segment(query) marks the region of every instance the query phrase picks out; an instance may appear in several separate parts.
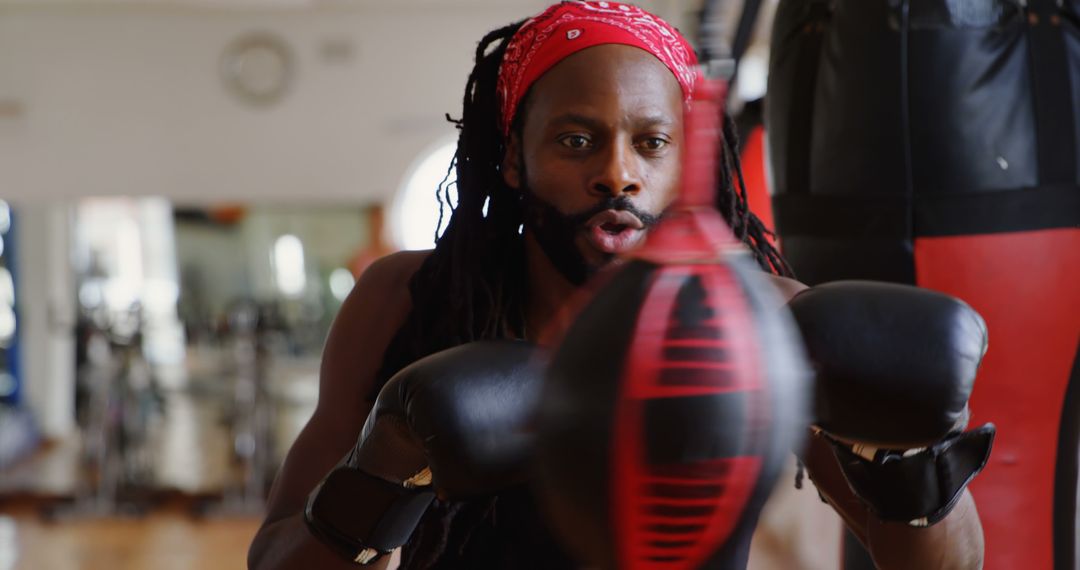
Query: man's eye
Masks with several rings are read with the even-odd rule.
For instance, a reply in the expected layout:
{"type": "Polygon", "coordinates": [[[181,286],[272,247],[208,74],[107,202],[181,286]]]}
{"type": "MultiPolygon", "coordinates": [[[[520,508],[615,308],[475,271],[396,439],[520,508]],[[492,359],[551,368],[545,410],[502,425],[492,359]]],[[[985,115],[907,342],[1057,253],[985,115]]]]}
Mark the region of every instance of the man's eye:
{"type": "Polygon", "coordinates": [[[645,150],[654,151],[660,150],[666,147],[670,143],[666,139],[658,137],[649,137],[642,140],[640,144],[645,150]]]}
{"type": "Polygon", "coordinates": [[[584,149],[589,147],[590,142],[588,138],[582,135],[567,135],[560,139],[561,144],[572,149],[584,149]]]}

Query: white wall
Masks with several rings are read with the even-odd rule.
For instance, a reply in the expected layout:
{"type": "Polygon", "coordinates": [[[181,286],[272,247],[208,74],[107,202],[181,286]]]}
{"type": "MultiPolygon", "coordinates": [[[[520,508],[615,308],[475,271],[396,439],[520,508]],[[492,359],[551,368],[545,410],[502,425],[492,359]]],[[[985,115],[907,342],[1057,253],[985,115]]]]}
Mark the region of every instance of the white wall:
{"type": "Polygon", "coordinates": [[[75,324],[74,274],[70,261],[70,231],[72,212],[69,204],[28,204],[17,212],[16,241],[18,245],[16,295],[22,364],[22,385],[24,402],[35,414],[41,431],[47,437],[60,437],[74,430],[75,344],[73,332],[75,324]]]}
{"type": "Polygon", "coordinates": [[[454,133],[443,113],[459,114],[461,96],[476,42],[485,31],[536,11],[544,2],[426,3],[400,2],[382,6],[356,4],[294,9],[232,9],[143,5],[62,5],[0,4],[0,196],[16,202],[88,195],[160,195],[187,202],[245,199],[331,202],[385,200],[396,191],[409,164],[435,140],[454,133]],[[223,49],[242,33],[258,30],[272,31],[290,43],[297,63],[291,91],[277,104],[266,109],[247,105],[232,96],[220,78],[218,66],[223,49]],[[352,57],[341,62],[322,56],[325,42],[352,43],[352,57]]]}

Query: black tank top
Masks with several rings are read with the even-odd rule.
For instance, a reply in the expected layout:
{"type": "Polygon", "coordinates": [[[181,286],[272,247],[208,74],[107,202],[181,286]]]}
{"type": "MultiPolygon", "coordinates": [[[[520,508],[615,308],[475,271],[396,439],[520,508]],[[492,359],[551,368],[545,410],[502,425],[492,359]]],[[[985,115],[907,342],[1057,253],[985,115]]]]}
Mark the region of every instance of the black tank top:
{"type": "Polygon", "coordinates": [[[439,504],[430,509],[421,524],[426,534],[447,525],[444,544],[428,535],[414,545],[415,539],[406,545],[401,568],[408,570],[448,570],[452,569],[487,570],[517,569],[528,570],[574,570],[579,566],[561,549],[543,521],[537,505],[527,487],[521,486],[501,492],[492,499],[452,504],[439,504]],[[429,566],[426,562],[432,553],[441,547],[442,552],[429,566]]]}
{"type": "MultiPolygon", "coordinates": [[[[417,561],[427,558],[423,553],[406,552],[402,566],[403,570],[579,570],[580,566],[561,548],[543,520],[539,508],[527,487],[519,487],[499,493],[494,500],[457,505],[456,515],[448,519],[449,528],[442,554],[430,566],[417,561]]],[[[744,521],[729,544],[719,555],[715,564],[706,568],[713,570],[740,570],[746,568],[751,537],[757,520],[744,521]]],[[[426,516],[437,518],[445,515],[450,506],[445,504],[432,509],[426,516]]],[[[437,520],[423,522],[434,527],[439,524],[437,520]]],[[[405,549],[414,548],[419,545],[408,544],[405,549]]]]}

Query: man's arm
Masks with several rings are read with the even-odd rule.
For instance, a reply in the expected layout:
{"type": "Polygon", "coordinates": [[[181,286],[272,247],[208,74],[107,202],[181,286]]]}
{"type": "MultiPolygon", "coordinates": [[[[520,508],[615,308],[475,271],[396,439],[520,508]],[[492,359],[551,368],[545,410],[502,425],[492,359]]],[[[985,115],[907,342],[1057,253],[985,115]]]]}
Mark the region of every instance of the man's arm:
{"type": "MultiPolygon", "coordinates": [[[[320,373],[319,399],[315,412],[292,446],[270,492],[267,516],[249,548],[248,562],[249,568],[264,569],[311,568],[355,568],[311,535],[303,519],[303,511],[308,494],[355,443],[371,407],[368,398],[386,347],[407,316],[410,306],[407,282],[426,256],[426,252],[403,252],[379,259],[366,271],[346,300],[332,326],[325,345],[320,373]]],[[[389,562],[387,558],[370,567],[381,570],[389,562]]]]}
{"type": "MultiPolygon", "coordinates": [[[[829,445],[822,437],[810,435],[803,458],[810,477],[827,502],[834,508],[848,527],[869,551],[876,565],[883,570],[902,569],[969,569],[982,567],[984,548],[982,527],[973,499],[966,488],[958,503],[944,519],[929,527],[913,527],[903,523],[880,521],[852,492],[829,445]]],[[[786,302],[808,286],[792,279],[772,276],[772,281],[786,302]]]]}
{"type": "Polygon", "coordinates": [[[966,489],[955,507],[944,519],[929,527],[913,527],[903,523],[881,521],[869,511],[851,491],[827,442],[821,437],[811,435],[804,456],[805,465],[811,479],[824,498],[840,515],[846,525],[869,551],[877,567],[883,570],[904,569],[973,569],[982,567],[984,547],[981,523],[970,492],[966,489]]]}
{"type": "Polygon", "coordinates": [[[983,527],[970,492],[965,488],[955,508],[938,523],[929,527],[911,527],[902,523],[886,523],[867,511],[862,502],[852,493],[828,444],[820,437],[811,436],[804,457],[808,473],[825,500],[832,506],[874,559],[874,564],[882,570],[905,569],[967,569],[983,567],[983,527]]]}

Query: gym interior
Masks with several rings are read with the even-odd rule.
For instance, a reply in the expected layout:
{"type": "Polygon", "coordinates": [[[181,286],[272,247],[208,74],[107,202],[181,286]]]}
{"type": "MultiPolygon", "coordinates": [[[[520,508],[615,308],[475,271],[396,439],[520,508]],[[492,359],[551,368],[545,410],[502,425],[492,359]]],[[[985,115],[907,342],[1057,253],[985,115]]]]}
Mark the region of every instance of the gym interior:
{"type": "MultiPolygon", "coordinates": [[[[0,0],[0,569],[216,569],[246,568],[247,549],[264,515],[268,490],[289,447],[316,407],[322,346],[335,316],[360,275],[375,260],[394,251],[432,248],[440,224],[440,200],[454,200],[450,163],[457,140],[454,122],[477,41],[485,32],[536,13],[549,3],[537,0],[0,0]]],[[[938,258],[915,259],[920,285],[948,290],[955,274],[942,268],[959,256],[949,235],[1045,236],[1015,251],[998,242],[986,256],[1007,255],[1059,284],[1060,306],[1044,335],[1063,359],[1045,393],[977,395],[976,415],[990,416],[991,402],[1023,401],[998,421],[1000,440],[983,488],[973,487],[990,534],[1027,524],[990,506],[1002,492],[990,475],[1020,464],[1047,475],[1042,490],[1072,486],[1073,493],[1034,499],[1042,561],[1060,551],[1062,524],[1075,548],[1077,393],[1073,360],[1080,323],[1077,155],[1080,107],[1080,47],[1075,2],[1061,2],[1065,73],[1047,72],[1072,87],[1065,99],[1071,170],[1063,178],[1026,164],[1045,164],[1041,135],[999,138],[1022,146],[988,142],[992,182],[957,167],[930,181],[925,151],[896,154],[916,171],[905,189],[956,184],[998,189],[1046,187],[1046,199],[989,204],[956,231],[911,235],[897,247],[872,207],[834,215],[828,223],[866,225],[869,246],[845,254],[837,240],[859,233],[810,228],[822,205],[808,199],[817,191],[841,200],[849,187],[836,180],[846,171],[864,187],[875,162],[866,158],[883,136],[913,148],[938,135],[918,125],[883,134],[866,117],[896,118],[853,83],[879,81],[838,64],[842,50],[867,38],[831,38],[829,11],[846,2],[764,0],[727,103],[739,126],[751,208],[775,230],[807,283],[847,278],[911,281],[901,257],[945,247],[938,258]],[[1040,416],[1048,418],[1050,438],[1071,437],[1071,455],[1025,457],[1024,449],[1044,435],[1008,440],[1040,416]],[[798,157],[798,141],[770,153],[770,120],[790,116],[785,137],[839,150],[798,157]],[[1027,214],[1042,207],[1040,220],[987,231],[980,225],[994,207],[1027,214]],[[818,101],[835,99],[850,115],[817,112],[797,93],[816,69],[818,101]],[[804,6],[804,20],[775,37],[774,18],[786,3],[804,6]],[[854,275],[837,274],[838,259],[874,259],[854,275]],[[840,165],[829,180],[798,177],[824,163],[840,165]],[[791,28],[817,34],[817,42],[791,47],[791,28]],[[761,102],[776,84],[785,90],[770,111],[761,102]],[[778,44],[790,58],[769,61],[778,44]]],[[[761,517],[771,531],[754,538],[751,569],[840,569],[845,550],[842,523],[809,486],[794,489],[794,460],[776,488],[776,508],[761,517]]],[[[694,0],[635,1],[694,36],[701,3],[694,0]]],[[[1004,283],[994,296],[976,296],[973,305],[991,320],[991,346],[1032,340],[993,329],[1004,283]]],[[[987,17],[974,7],[936,49],[953,49],[988,27],[972,21],[987,17]]],[[[1002,1],[1024,27],[1020,37],[1039,47],[1038,17],[1026,3],[1002,1]]],[[[1037,112],[1014,112],[1003,133],[1054,123],[1037,112]]],[[[938,162],[966,160],[963,148],[984,148],[967,133],[953,131],[956,152],[938,162]]],[[[982,92],[958,108],[981,125],[976,108],[994,109],[995,99],[982,92]]],[[[962,208],[929,204],[927,229],[962,208]]],[[[982,3],[865,0],[867,4],[964,6],[982,3]]],[[[1038,73],[1033,87],[1003,107],[1024,107],[1047,79],[1038,73]]],[[[744,2],[725,2],[725,18],[738,23],[744,2]]],[[[915,97],[904,108],[922,114],[935,102],[915,97]]],[[[1019,360],[990,353],[996,367],[1019,360]]],[[[882,17],[883,30],[904,30],[882,17]]],[[[856,62],[887,71],[890,64],[856,62]]]]}

